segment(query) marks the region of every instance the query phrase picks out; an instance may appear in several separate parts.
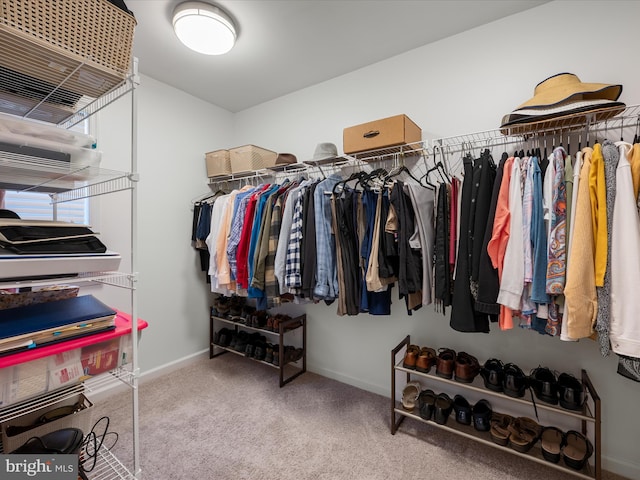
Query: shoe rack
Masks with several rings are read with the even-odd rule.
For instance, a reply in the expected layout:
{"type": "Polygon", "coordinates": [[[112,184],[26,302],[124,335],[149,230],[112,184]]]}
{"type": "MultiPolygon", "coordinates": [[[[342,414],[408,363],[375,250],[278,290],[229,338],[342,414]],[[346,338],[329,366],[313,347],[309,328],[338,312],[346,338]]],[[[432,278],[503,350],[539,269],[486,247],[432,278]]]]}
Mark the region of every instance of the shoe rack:
{"type": "Polygon", "coordinates": [[[282,387],[302,374],[306,372],[306,353],[307,349],[306,336],[306,314],[304,314],[279,322],[277,331],[273,331],[262,328],[255,328],[231,319],[212,315],[210,317],[210,359],[225,353],[232,353],[246,358],[252,361],[267,365],[279,371],[279,386],[282,387]],[[246,355],[245,351],[238,351],[232,348],[220,345],[214,342],[216,326],[220,323],[232,326],[236,334],[241,331],[255,332],[275,340],[272,343],[278,347],[278,365],[254,358],[246,355]],[[302,357],[295,361],[284,361],[285,347],[285,339],[292,333],[299,330],[302,332],[302,357]]]}
{"type": "Polygon", "coordinates": [[[410,336],[406,336],[391,352],[391,433],[395,434],[405,419],[409,418],[469,439],[556,469],[579,478],[601,480],[601,401],[586,371],[582,369],[582,382],[585,394],[585,401],[582,411],[571,411],[536,399],[535,403],[525,397],[519,398],[510,397],[501,392],[495,392],[485,388],[479,375],[473,382],[468,384],[436,376],[434,366],[430,373],[423,373],[403,367],[404,353],[410,344],[410,336]],[[466,425],[456,422],[454,411],[443,426],[432,420],[425,420],[419,415],[417,407],[411,412],[404,409],[401,401],[397,399],[396,386],[400,387],[400,392],[412,380],[418,380],[424,388],[430,388],[438,392],[449,392],[462,390],[472,396],[490,399],[509,406],[495,409],[501,413],[512,414],[509,409],[530,412],[526,415],[535,418],[538,412],[558,419],[558,422],[578,424],[581,431],[593,444],[593,454],[582,470],[575,470],[565,465],[562,459],[556,464],[544,459],[539,441],[526,453],[519,452],[507,446],[502,446],[493,442],[489,433],[476,430],[472,425],[466,425]]]}

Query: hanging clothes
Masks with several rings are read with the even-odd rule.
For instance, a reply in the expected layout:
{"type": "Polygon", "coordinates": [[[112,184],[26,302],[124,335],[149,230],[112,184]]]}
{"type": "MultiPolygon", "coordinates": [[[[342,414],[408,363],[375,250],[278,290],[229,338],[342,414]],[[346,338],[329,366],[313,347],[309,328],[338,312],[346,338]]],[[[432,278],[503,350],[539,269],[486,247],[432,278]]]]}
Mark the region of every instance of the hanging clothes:
{"type": "Polygon", "coordinates": [[[360,254],[364,266],[364,270],[362,278],[360,308],[361,312],[367,312],[373,315],[389,315],[391,306],[391,286],[389,285],[385,291],[379,292],[371,292],[367,290],[366,279],[366,275],[372,250],[372,242],[375,225],[377,206],[377,194],[370,190],[364,190],[362,200],[365,225],[365,231],[360,254]]]}
{"type": "Polygon", "coordinates": [[[507,153],[503,153],[496,171],[492,190],[489,210],[483,238],[478,270],[478,279],[481,279],[478,285],[478,296],[475,303],[475,307],[477,311],[489,314],[492,322],[498,322],[499,306],[497,302],[499,287],[498,270],[492,265],[487,248],[492,235],[493,226],[496,214],[496,208],[504,171],[504,165],[508,157],[507,153]]]}
{"type": "Polygon", "coordinates": [[[422,261],[419,250],[411,248],[409,240],[415,229],[415,215],[411,203],[404,190],[404,183],[397,179],[390,190],[389,199],[396,213],[398,221],[398,233],[397,238],[399,263],[398,274],[398,288],[400,300],[404,298],[408,314],[422,306],[422,261]]]}
{"type": "MultiPolygon", "coordinates": [[[[577,197],[580,184],[580,176],[582,165],[582,152],[578,151],[575,157],[575,162],[573,166],[573,186],[571,204],[572,205],[570,217],[568,213],[567,259],[567,270],[566,277],[568,282],[569,269],[572,247],[573,249],[573,239],[575,224],[577,197]]],[[[561,332],[560,336],[563,341],[571,341],[572,339],[568,335],[567,325],[570,321],[569,314],[570,316],[569,309],[564,308],[563,322],[561,326],[561,332]]]]}
{"type": "Polygon", "coordinates": [[[316,284],[317,272],[317,263],[316,259],[317,255],[315,211],[315,198],[314,194],[319,182],[312,184],[305,193],[303,201],[303,217],[304,233],[301,240],[301,265],[302,283],[300,289],[300,296],[309,300],[313,299],[313,290],[316,284]]]}
{"type": "MultiPolygon", "coordinates": [[[[453,288],[453,298],[450,325],[453,329],[464,332],[489,332],[489,318],[486,314],[476,311],[474,307],[475,300],[471,290],[471,283],[472,263],[475,217],[471,214],[472,208],[478,200],[473,197],[473,193],[479,191],[479,184],[476,188],[474,181],[474,176],[479,182],[482,161],[478,160],[475,165],[471,157],[466,156],[463,160],[464,176],[462,187],[460,229],[460,237],[458,241],[458,248],[455,277],[453,288]]],[[[478,243],[483,240],[482,236],[478,233],[478,243]]],[[[487,216],[489,205],[490,199],[487,203],[487,216]]],[[[487,191],[492,191],[490,186],[487,191]]],[[[475,215],[476,208],[473,209],[475,215]]]]}
{"type": "Polygon", "coordinates": [[[215,293],[227,294],[229,291],[226,287],[220,286],[218,279],[218,264],[216,244],[221,226],[221,220],[227,205],[230,195],[226,194],[217,197],[212,209],[210,231],[206,241],[210,255],[210,260],[208,274],[210,278],[211,291],[215,293]]]}
{"type": "Polygon", "coordinates": [[[334,236],[332,232],[331,199],[331,192],[333,188],[341,179],[338,175],[333,174],[318,184],[314,192],[314,206],[316,249],[316,279],[313,291],[313,297],[317,300],[324,300],[328,304],[332,303],[338,296],[338,284],[336,262],[336,248],[334,236]]]}
{"type": "Polygon", "coordinates": [[[435,236],[434,225],[434,191],[414,183],[406,183],[405,188],[409,195],[415,214],[415,222],[419,236],[422,262],[422,270],[423,274],[422,283],[422,305],[425,306],[432,303],[432,280],[433,272],[432,265],[435,236]]]}
{"type": "Polygon", "coordinates": [[[472,191],[472,207],[469,220],[470,227],[469,248],[469,256],[471,291],[474,298],[474,303],[477,307],[479,296],[480,271],[481,259],[484,245],[484,238],[492,204],[492,197],[496,174],[496,166],[489,150],[485,149],[476,163],[474,167],[472,191]]]}
{"type": "Polygon", "coordinates": [[[548,248],[547,275],[546,292],[551,295],[558,295],[563,293],[565,282],[566,256],[565,246],[566,210],[566,199],[564,163],[566,152],[562,147],[558,147],[553,151],[551,160],[553,164],[552,191],[552,202],[550,208],[550,214],[548,248]]]}
{"type": "Polygon", "coordinates": [[[577,339],[589,337],[594,331],[597,313],[597,300],[595,276],[595,241],[590,194],[591,187],[590,174],[593,149],[586,146],[582,151],[583,162],[580,172],[579,186],[575,206],[575,219],[572,237],[571,252],[564,291],[565,299],[565,307],[570,317],[566,323],[566,336],[571,339],[577,339]]]}
{"type": "MultiPolygon", "coordinates": [[[[508,201],[509,215],[509,236],[504,256],[503,270],[497,302],[512,310],[519,311],[524,282],[524,260],[522,226],[522,191],[520,157],[514,157],[511,175],[508,201]]],[[[513,323],[502,325],[506,328],[513,328],[513,323]]]]}
{"type": "Polygon", "coordinates": [[[616,354],[628,357],[640,358],[640,305],[637,299],[638,295],[637,288],[640,283],[640,221],[637,215],[630,164],[627,156],[632,146],[621,141],[618,145],[620,154],[616,172],[616,190],[611,237],[612,244],[611,253],[611,315],[609,329],[609,337],[611,341],[611,348],[616,354]]]}
{"type": "Polygon", "coordinates": [[[438,301],[438,305],[442,306],[442,312],[444,313],[446,307],[451,305],[452,297],[451,279],[452,271],[449,264],[449,254],[448,250],[450,246],[449,237],[449,221],[450,223],[448,190],[446,185],[441,184],[438,189],[437,195],[435,237],[434,254],[434,297],[438,301]]]}
{"type": "MultiPolygon", "coordinates": [[[[509,157],[505,162],[503,170],[503,177],[499,192],[491,238],[487,246],[487,250],[493,266],[498,272],[499,283],[501,284],[503,276],[504,260],[510,233],[510,221],[509,198],[510,186],[514,161],[514,157],[509,157]]],[[[499,326],[501,330],[513,328],[513,323],[511,310],[500,304],[499,326]]]]}

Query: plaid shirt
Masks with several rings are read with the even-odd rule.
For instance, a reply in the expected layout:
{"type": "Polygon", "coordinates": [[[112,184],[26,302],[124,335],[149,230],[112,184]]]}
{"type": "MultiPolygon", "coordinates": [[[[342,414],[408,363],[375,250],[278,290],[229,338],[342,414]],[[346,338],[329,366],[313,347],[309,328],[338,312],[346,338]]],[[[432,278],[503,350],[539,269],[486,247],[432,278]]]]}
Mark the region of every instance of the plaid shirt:
{"type": "Polygon", "coordinates": [[[299,189],[297,197],[295,201],[293,218],[287,251],[285,285],[292,290],[301,286],[301,250],[300,245],[303,235],[303,197],[306,187],[299,189]]]}

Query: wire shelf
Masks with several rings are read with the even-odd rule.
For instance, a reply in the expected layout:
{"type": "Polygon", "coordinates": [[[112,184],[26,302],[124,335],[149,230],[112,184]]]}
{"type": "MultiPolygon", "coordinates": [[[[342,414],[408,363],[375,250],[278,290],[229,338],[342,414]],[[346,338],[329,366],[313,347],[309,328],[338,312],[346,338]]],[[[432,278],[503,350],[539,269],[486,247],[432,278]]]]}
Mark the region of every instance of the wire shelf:
{"type": "Polygon", "coordinates": [[[121,462],[117,458],[110,450],[103,446],[98,452],[97,463],[91,472],[86,473],[87,477],[92,480],[115,480],[119,479],[124,480],[136,480],[137,477],[121,462]]]}
{"type": "Polygon", "coordinates": [[[116,86],[110,91],[99,97],[81,106],[76,113],[59,123],[59,126],[68,129],[80,123],[131,91],[140,84],[140,79],[138,73],[138,59],[134,57],[133,64],[133,73],[126,78],[123,82],[116,86]]]}
{"type": "Polygon", "coordinates": [[[62,388],[51,392],[47,392],[32,398],[0,409],[0,423],[3,423],[46,407],[75,396],[84,391],[83,385],[79,383],[71,386],[62,388]]]}
{"type": "Polygon", "coordinates": [[[70,277],[60,276],[55,278],[51,278],[39,280],[24,280],[2,281],[0,278],[0,287],[4,289],[19,288],[29,288],[50,286],[64,284],[72,284],[82,286],[83,284],[98,283],[134,290],[137,282],[137,275],[119,272],[83,272],[70,277]]]}
{"type": "Polygon", "coordinates": [[[24,192],[30,191],[59,194],[55,203],[93,196],[120,190],[132,188],[132,175],[121,172],[104,169],[91,165],[74,164],[4,151],[0,151],[0,188],[4,188],[24,192]]]}
{"type": "Polygon", "coordinates": [[[84,381],[84,384],[88,392],[96,392],[96,391],[111,387],[118,383],[124,383],[132,387],[135,385],[134,378],[135,380],[135,373],[129,369],[130,365],[128,363],[127,365],[121,366],[107,373],[93,377],[84,381]]]}

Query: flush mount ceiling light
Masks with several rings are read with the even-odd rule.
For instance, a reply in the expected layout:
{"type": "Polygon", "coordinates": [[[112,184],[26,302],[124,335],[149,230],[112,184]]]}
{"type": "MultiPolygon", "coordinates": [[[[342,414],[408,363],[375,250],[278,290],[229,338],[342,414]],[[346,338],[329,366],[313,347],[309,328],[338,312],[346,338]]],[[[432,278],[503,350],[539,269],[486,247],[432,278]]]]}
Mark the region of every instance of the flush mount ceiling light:
{"type": "Polygon", "coordinates": [[[219,8],[207,3],[196,1],[190,1],[177,5],[173,14],[173,28],[180,41],[189,48],[199,53],[210,55],[219,55],[227,53],[234,46],[236,39],[236,28],[231,18],[219,8]]]}

